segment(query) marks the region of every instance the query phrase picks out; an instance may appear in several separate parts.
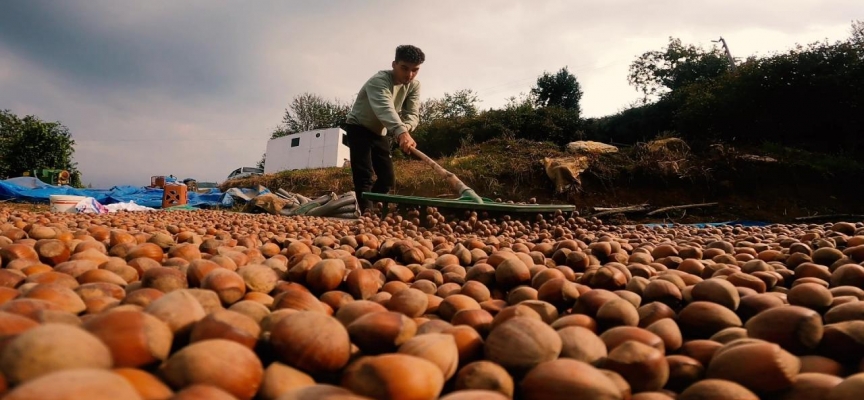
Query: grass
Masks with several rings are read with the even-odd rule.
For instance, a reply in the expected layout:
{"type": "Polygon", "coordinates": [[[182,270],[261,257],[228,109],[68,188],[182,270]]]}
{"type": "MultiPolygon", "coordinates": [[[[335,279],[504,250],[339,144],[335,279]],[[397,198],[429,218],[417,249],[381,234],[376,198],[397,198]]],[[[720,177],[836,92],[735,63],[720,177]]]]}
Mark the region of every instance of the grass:
{"type": "Polygon", "coordinates": [[[350,168],[335,168],[327,168],[285,171],[274,174],[263,175],[227,181],[220,185],[220,190],[225,191],[232,187],[251,187],[260,185],[274,191],[280,188],[290,192],[294,192],[316,197],[331,191],[341,193],[352,190],[351,175],[350,168]]]}
{"type": "Polygon", "coordinates": [[[556,145],[546,142],[535,142],[522,139],[495,139],[484,143],[464,146],[452,157],[441,160],[440,164],[458,176],[468,185],[477,191],[510,197],[518,197],[520,190],[534,186],[545,187],[539,182],[548,182],[542,162],[544,157],[559,157],[564,154],[556,145]]]}

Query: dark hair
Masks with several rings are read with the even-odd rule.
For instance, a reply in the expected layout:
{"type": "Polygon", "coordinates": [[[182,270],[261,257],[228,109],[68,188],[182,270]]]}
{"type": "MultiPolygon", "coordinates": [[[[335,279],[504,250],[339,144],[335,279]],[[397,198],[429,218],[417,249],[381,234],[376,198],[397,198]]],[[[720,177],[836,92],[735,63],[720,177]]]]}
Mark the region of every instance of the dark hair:
{"type": "Polygon", "coordinates": [[[395,59],[396,62],[402,61],[414,64],[422,64],[425,60],[425,55],[422,50],[414,46],[410,45],[401,45],[396,48],[395,59]]]}

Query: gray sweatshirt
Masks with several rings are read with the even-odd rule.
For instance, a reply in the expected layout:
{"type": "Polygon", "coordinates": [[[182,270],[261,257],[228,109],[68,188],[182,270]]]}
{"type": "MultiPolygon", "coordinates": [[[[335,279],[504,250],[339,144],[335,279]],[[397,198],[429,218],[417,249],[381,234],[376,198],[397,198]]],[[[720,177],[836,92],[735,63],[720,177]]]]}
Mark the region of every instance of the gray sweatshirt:
{"type": "Polygon", "coordinates": [[[397,137],[404,132],[411,132],[419,125],[419,102],[420,82],[415,79],[407,85],[394,84],[391,70],[382,70],[371,77],[362,87],[347,117],[347,123],[361,125],[372,131],[384,136],[389,133],[397,137]]]}

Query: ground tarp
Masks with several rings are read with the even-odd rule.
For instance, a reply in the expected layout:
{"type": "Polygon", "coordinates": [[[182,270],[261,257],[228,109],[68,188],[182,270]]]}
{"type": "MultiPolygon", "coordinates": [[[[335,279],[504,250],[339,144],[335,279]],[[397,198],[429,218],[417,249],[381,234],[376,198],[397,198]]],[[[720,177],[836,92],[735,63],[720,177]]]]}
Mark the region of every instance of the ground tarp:
{"type": "MultiPolygon", "coordinates": [[[[19,177],[0,181],[0,200],[12,200],[35,203],[48,203],[50,195],[66,195],[92,197],[104,205],[134,201],[134,203],[145,207],[162,208],[163,189],[157,188],[126,186],[115,186],[109,189],[79,189],[68,186],[53,186],[45,183],[33,177],[19,177]]],[[[187,205],[194,207],[229,207],[233,205],[233,198],[226,193],[222,193],[217,189],[211,189],[211,191],[203,194],[192,192],[187,193],[187,205]]]]}
{"type": "Polygon", "coordinates": [[[740,225],[746,227],[759,227],[772,225],[772,223],[763,221],[743,220],[734,220],[730,221],[709,223],[708,222],[704,223],[677,224],[673,223],[657,223],[641,224],[648,227],[665,227],[686,226],[690,226],[700,228],[728,226],[740,225]]]}

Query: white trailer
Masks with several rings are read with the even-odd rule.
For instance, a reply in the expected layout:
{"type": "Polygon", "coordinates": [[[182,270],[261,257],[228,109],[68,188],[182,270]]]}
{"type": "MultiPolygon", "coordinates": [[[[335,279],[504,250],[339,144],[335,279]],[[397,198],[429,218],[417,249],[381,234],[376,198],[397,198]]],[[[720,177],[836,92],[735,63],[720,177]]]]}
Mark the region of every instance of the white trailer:
{"type": "Polygon", "coordinates": [[[329,128],[296,133],[269,140],[267,145],[265,157],[264,172],[268,174],[286,170],[291,170],[346,166],[350,160],[350,151],[347,145],[347,133],[339,128],[329,128]]]}

